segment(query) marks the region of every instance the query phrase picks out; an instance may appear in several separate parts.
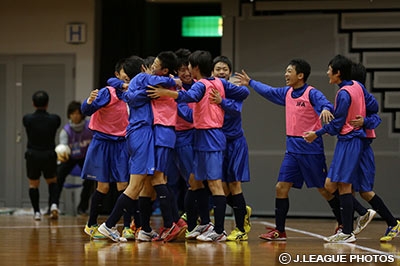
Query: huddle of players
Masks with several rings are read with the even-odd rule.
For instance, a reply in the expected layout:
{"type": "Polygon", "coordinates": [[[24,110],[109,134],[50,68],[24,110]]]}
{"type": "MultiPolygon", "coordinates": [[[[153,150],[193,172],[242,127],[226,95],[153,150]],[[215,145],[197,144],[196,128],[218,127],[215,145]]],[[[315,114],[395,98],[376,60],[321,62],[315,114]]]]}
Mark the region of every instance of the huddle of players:
{"type": "Polygon", "coordinates": [[[192,53],[184,49],[179,49],[176,53],[168,51],[159,53],[152,64],[151,69],[144,67],[144,60],[136,56],[123,59],[116,67],[116,77],[108,80],[108,86],[100,90],[94,90],[82,105],[82,112],[86,115],[91,115],[90,128],[94,131],[93,140],[89,147],[82,173],[82,178],[97,180],[99,185],[92,197],[89,220],[85,227],[85,232],[96,240],[107,237],[117,242],[135,238],[140,241],[172,241],[182,237],[206,241],[247,240],[250,227],[251,208],[246,205],[240,183],[249,181],[248,149],[241,125],[241,113],[242,103],[250,93],[246,86],[238,86],[226,80],[230,77],[232,65],[227,57],[219,57],[214,60],[208,51],[196,51],[192,53]],[[168,176],[171,165],[176,165],[180,174],[186,181],[188,188],[184,203],[185,215],[180,218],[174,193],[168,185],[168,176]],[[121,193],[110,215],[102,225],[97,224],[98,210],[107,191],[106,184],[114,181],[121,183],[121,193]],[[155,193],[159,203],[164,224],[157,233],[150,227],[151,205],[155,193]],[[236,227],[228,237],[224,229],[226,204],[232,206],[235,215],[236,227]],[[115,225],[124,215],[124,228],[121,236],[115,225]],[[210,219],[210,198],[213,206],[214,224],[210,219]],[[128,221],[130,216],[134,216],[134,226],[130,226],[128,221]],[[173,78],[177,71],[179,78],[173,78]],[[126,103],[130,109],[127,113],[126,103]]]}
{"type": "MultiPolygon", "coordinates": [[[[263,97],[286,108],[287,149],[276,187],[276,228],[258,237],[265,240],[286,240],[285,222],[289,206],[288,194],[291,187],[300,188],[304,182],[310,187],[316,187],[330,205],[339,225],[334,235],[324,239],[329,242],[352,242],[356,240],[354,234],[361,232],[372,219],[375,213],[362,207],[352,195],[352,189],[358,191],[387,222],[388,228],[381,241],[391,241],[399,232],[400,222],[395,219],[383,202],[372,190],[374,176],[366,174],[373,165],[364,165],[364,139],[370,139],[369,130],[365,130],[367,117],[378,112],[376,101],[360,83],[351,80],[351,61],[339,54],[330,61],[328,75],[330,83],[338,85],[342,90],[336,99],[335,108],[329,103],[319,91],[306,84],[310,69],[309,64],[300,58],[289,61],[285,76],[287,87],[274,88],[251,79],[246,72],[236,73],[241,87],[229,82],[231,64],[227,58],[220,57],[213,60],[208,51],[196,51],[187,56],[187,64],[179,65],[188,69],[188,83],[184,83],[184,76],[180,79],[170,78],[176,68],[177,55],[172,52],[161,52],[155,59],[151,67],[151,73],[142,72],[143,59],[133,56],[124,62],[122,69],[127,78],[108,80],[113,86],[105,89],[113,94],[115,101],[106,100],[108,106],[115,103],[120,105],[118,112],[123,112],[123,102],[127,103],[130,109],[128,127],[112,132],[120,123],[112,110],[103,112],[105,119],[100,119],[94,130],[112,130],[107,133],[121,133],[118,137],[126,136],[128,151],[130,179],[107,221],[99,226],[95,223],[97,219],[90,218],[85,231],[94,238],[108,237],[115,241],[128,241],[124,231],[129,229],[125,220],[122,238],[116,228],[116,224],[123,214],[130,216],[141,213],[135,217],[135,226],[141,229],[132,236],[142,241],[173,241],[186,233],[186,238],[206,241],[247,240],[250,227],[251,208],[246,205],[240,183],[249,181],[247,145],[241,125],[242,102],[249,96],[248,85],[263,97]],[[185,199],[186,220],[179,217],[173,193],[167,185],[168,167],[172,161],[176,162],[181,174],[189,185],[185,199]],[[339,137],[331,167],[327,176],[321,135],[325,133],[339,137]],[[151,199],[155,189],[165,224],[157,234],[150,226],[151,199]],[[232,206],[235,216],[236,228],[227,236],[224,227],[226,204],[232,206]],[[215,222],[211,224],[209,213],[209,191],[213,206],[215,222]],[[356,149],[341,141],[349,137],[361,147],[356,149]],[[353,209],[361,214],[353,233],[353,209]],[[305,108],[302,112],[296,111],[298,101],[302,101],[305,108]],[[308,168],[309,160],[314,160],[319,167],[308,168]],[[357,156],[360,160],[345,160],[346,156],[357,156]],[[216,70],[222,65],[228,69],[226,75],[222,69],[216,70]],[[135,71],[128,71],[130,63],[135,66],[135,71]],[[309,129],[310,120],[315,122],[309,129]],[[358,101],[348,101],[349,97],[358,101]],[[322,125],[320,119],[328,124],[322,125]]],[[[86,104],[90,105],[98,98],[97,93],[92,93],[86,104]]],[[[99,178],[100,176],[84,170],[83,176],[99,178]]],[[[88,157],[96,158],[101,152],[88,157]]],[[[91,108],[83,104],[82,110],[91,108]]],[[[373,152],[368,158],[373,161],[373,152]]]]}

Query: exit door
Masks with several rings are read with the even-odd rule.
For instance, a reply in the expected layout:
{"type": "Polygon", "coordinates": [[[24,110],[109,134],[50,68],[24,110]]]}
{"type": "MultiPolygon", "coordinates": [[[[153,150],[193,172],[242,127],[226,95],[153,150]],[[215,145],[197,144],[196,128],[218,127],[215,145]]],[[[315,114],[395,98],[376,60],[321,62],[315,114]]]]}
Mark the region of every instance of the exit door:
{"type": "MultiPolygon", "coordinates": [[[[24,154],[26,149],[27,140],[25,130],[22,123],[22,118],[25,114],[34,112],[34,108],[32,104],[32,96],[35,91],[44,90],[48,92],[49,96],[49,101],[48,112],[58,114],[62,120],[62,125],[67,122],[66,111],[68,103],[74,99],[75,86],[74,73],[75,55],[26,55],[0,56],[0,90],[1,91],[0,104],[0,181],[3,186],[0,186],[0,207],[21,208],[27,208],[31,207],[28,191],[28,183],[26,174],[24,154]]],[[[41,177],[40,192],[40,207],[43,208],[47,206],[48,198],[48,191],[46,183],[43,177],[41,177]]],[[[58,143],[58,134],[55,142],[58,143]]]]}

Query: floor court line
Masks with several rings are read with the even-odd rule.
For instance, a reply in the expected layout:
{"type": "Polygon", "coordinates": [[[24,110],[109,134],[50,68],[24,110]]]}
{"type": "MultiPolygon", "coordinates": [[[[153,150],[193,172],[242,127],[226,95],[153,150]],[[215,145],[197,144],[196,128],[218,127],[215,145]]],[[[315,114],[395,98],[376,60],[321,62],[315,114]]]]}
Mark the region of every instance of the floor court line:
{"type": "MultiPolygon", "coordinates": [[[[53,225],[49,224],[51,225],[40,225],[34,226],[36,225],[27,226],[17,225],[9,226],[11,225],[2,226],[1,229],[12,229],[35,228],[75,228],[84,227],[84,225],[53,225]]],[[[385,255],[393,255],[396,259],[400,259],[400,255],[395,255],[392,253],[386,252],[363,246],[355,244],[349,243],[343,243],[344,245],[348,245],[355,248],[368,252],[376,254],[385,255]]],[[[326,236],[324,236],[307,231],[290,227],[286,227],[286,230],[294,232],[319,239],[323,240],[322,239],[326,236]]],[[[261,221],[257,221],[253,220],[252,223],[255,224],[259,224],[270,227],[274,228],[275,224],[269,222],[261,221]]]]}
{"type": "MultiPolygon", "coordinates": [[[[358,249],[366,251],[372,253],[383,255],[393,255],[394,258],[399,259],[400,259],[400,256],[398,255],[394,255],[394,254],[382,251],[355,244],[347,243],[341,243],[351,246],[353,246],[358,249]]],[[[314,237],[319,239],[323,239],[325,236],[302,230],[290,227],[285,227],[286,230],[314,237]]],[[[257,221],[251,222],[265,225],[270,227],[275,228],[275,224],[267,222],[257,221]]]]}
{"type": "Polygon", "coordinates": [[[19,226],[1,226],[0,230],[1,229],[16,229],[33,228],[39,229],[48,228],[77,228],[82,227],[83,229],[85,225],[44,225],[34,226],[36,225],[28,226],[23,226],[17,225],[19,226]]]}

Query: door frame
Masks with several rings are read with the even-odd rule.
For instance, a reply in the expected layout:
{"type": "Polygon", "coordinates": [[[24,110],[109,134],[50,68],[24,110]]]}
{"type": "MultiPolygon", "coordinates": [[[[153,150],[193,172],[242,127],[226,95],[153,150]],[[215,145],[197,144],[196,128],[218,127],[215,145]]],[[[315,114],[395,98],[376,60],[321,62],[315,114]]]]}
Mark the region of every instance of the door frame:
{"type": "MultiPolygon", "coordinates": [[[[6,111],[5,115],[6,121],[6,151],[4,151],[5,163],[6,167],[5,172],[5,198],[0,198],[0,204],[6,207],[29,208],[31,207],[28,190],[24,155],[26,148],[23,139],[26,135],[22,122],[23,112],[23,89],[24,83],[23,76],[24,66],[27,66],[60,64],[64,66],[64,78],[63,91],[56,95],[51,95],[51,97],[63,97],[65,108],[70,101],[74,100],[75,92],[75,54],[42,54],[40,55],[0,55],[0,63],[6,63],[6,111]]],[[[47,189],[41,190],[40,200],[41,206],[47,201],[48,196],[47,189]]],[[[60,115],[62,119],[62,126],[67,121],[65,113],[66,107],[60,115]]],[[[42,183],[46,183],[41,176],[41,187],[43,187],[42,183]]],[[[50,108],[48,112],[52,112],[50,108]]],[[[34,111],[32,106],[32,112],[34,111]]]]}

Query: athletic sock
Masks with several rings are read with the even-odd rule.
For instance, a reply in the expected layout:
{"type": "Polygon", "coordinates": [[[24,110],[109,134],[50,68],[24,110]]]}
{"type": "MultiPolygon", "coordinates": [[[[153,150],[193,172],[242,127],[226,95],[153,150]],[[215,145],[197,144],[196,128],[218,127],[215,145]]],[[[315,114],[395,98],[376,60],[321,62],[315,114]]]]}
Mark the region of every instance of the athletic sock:
{"type": "Polygon", "coordinates": [[[37,188],[29,188],[29,195],[34,212],[40,212],[39,203],[39,189],[37,188]]]}
{"type": "Polygon", "coordinates": [[[107,194],[102,193],[97,190],[96,189],[91,198],[90,210],[89,215],[88,226],[90,227],[97,224],[97,220],[101,207],[102,209],[102,204],[106,195],[107,194]]]}
{"type": "Polygon", "coordinates": [[[203,188],[195,191],[196,195],[197,202],[199,215],[200,216],[201,224],[203,225],[207,224],[211,222],[210,217],[209,204],[210,202],[209,198],[210,200],[209,194],[207,189],[203,188]]]}
{"type": "Polygon", "coordinates": [[[233,208],[234,203],[233,202],[233,196],[231,193],[227,196],[226,197],[226,204],[232,208],[233,208]]]}
{"type": "Polygon", "coordinates": [[[350,193],[346,193],[348,194],[343,194],[339,196],[341,209],[341,215],[343,223],[343,227],[342,232],[346,234],[351,234],[353,231],[353,211],[354,213],[353,204],[353,195],[350,193]]]}
{"type": "Polygon", "coordinates": [[[167,185],[167,187],[169,191],[169,196],[171,211],[172,217],[174,222],[178,222],[179,218],[180,219],[178,207],[177,198],[176,198],[174,193],[172,189],[167,185]]]}
{"type": "Polygon", "coordinates": [[[328,205],[329,204],[334,215],[339,225],[342,225],[342,222],[340,208],[340,201],[337,195],[334,194],[334,198],[328,201],[328,205]]]}
{"type": "Polygon", "coordinates": [[[130,208],[134,205],[134,200],[127,196],[126,194],[122,193],[118,198],[110,215],[107,219],[105,223],[108,228],[110,228],[115,227],[117,223],[126,210],[130,208]]]}
{"type": "MultiPolygon", "coordinates": [[[[132,219],[133,213],[129,213],[131,212],[128,210],[126,209],[123,214],[123,222],[124,228],[126,227],[130,227],[130,224],[132,219]]],[[[135,209],[133,205],[132,208],[133,206],[132,210],[130,211],[134,212],[135,212],[137,208],[137,200],[136,203],[134,203],[136,206],[136,208],[135,209]]],[[[117,192],[120,197],[121,193],[122,195],[124,190],[122,190],[117,192]]]]}
{"type": "Polygon", "coordinates": [[[196,191],[188,190],[187,191],[185,196],[184,205],[187,219],[188,231],[190,232],[196,227],[197,223],[198,212],[197,209],[198,208],[196,199],[196,195],[197,195],[196,191]]]}
{"type": "Polygon", "coordinates": [[[287,215],[289,208],[289,198],[276,198],[275,201],[275,213],[276,219],[275,217],[276,225],[276,229],[281,232],[285,232],[285,224],[287,215]]]}
{"type": "Polygon", "coordinates": [[[161,211],[165,228],[171,228],[173,223],[173,219],[171,209],[169,198],[169,191],[166,185],[167,184],[158,184],[160,185],[155,185],[154,188],[156,190],[158,201],[159,199],[160,207],[161,211]]]}
{"type": "Polygon", "coordinates": [[[214,213],[215,225],[214,229],[216,233],[221,234],[224,230],[224,226],[226,207],[226,197],[223,195],[215,195],[213,196],[214,208],[214,213]]]}
{"type": "Polygon", "coordinates": [[[395,217],[392,214],[383,201],[376,193],[373,198],[369,201],[369,203],[372,207],[386,222],[388,226],[395,226],[397,225],[397,221],[395,217]]]}
{"type": "Polygon", "coordinates": [[[48,183],[48,188],[50,203],[53,204],[59,205],[58,198],[58,187],[57,183],[50,183],[49,185],[48,183]]]}
{"type": "Polygon", "coordinates": [[[139,205],[141,222],[142,230],[144,230],[146,232],[151,232],[152,229],[150,225],[150,220],[152,212],[152,204],[151,197],[139,197],[139,205]]]}
{"type": "Polygon", "coordinates": [[[241,232],[244,232],[244,219],[246,212],[246,203],[244,198],[243,193],[239,193],[241,194],[232,195],[232,199],[234,215],[236,226],[241,232]]]}
{"type": "Polygon", "coordinates": [[[353,205],[354,211],[355,211],[361,216],[365,215],[368,211],[367,208],[365,208],[353,195],[353,205]]]}

